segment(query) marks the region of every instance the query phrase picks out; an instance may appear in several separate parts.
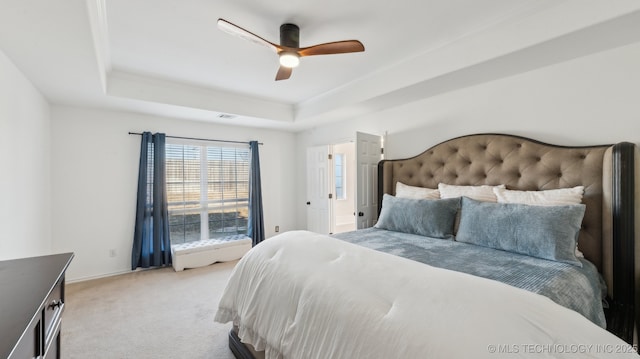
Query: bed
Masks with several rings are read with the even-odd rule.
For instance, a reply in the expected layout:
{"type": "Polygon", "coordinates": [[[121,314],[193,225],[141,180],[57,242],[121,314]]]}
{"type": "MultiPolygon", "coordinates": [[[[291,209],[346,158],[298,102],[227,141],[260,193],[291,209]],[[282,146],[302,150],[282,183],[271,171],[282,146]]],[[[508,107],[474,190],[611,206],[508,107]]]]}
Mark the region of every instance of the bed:
{"type": "MultiPolygon", "coordinates": [[[[601,358],[613,354],[636,357],[634,349],[624,343],[633,343],[635,314],[634,205],[635,146],[631,143],[578,147],[552,145],[521,137],[497,134],[480,134],[456,138],[436,145],[413,158],[381,161],[378,167],[378,203],[381,215],[376,228],[330,237],[302,231],[288,232],[269,239],[250,251],[236,267],[219,305],[216,321],[235,322],[229,336],[229,346],[237,358],[446,357],[494,357],[501,354],[575,356],[579,353],[601,358]],[[552,222],[564,224],[550,229],[564,238],[575,238],[546,258],[547,250],[492,239],[496,228],[518,231],[524,221],[546,217],[552,222]],[[490,187],[493,193],[506,196],[581,188],[580,204],[543,207],[517,203],[495,203],[480,200],[471,192],[456,198],[456,189],[490,187]],[[440,232],[425,237],[416,219],[406,220],[418,207],[423,206],[432,213],[445,213],[435,226],[440,232]],[[400,185],[403,190],[439,189],[453,195],[433,201],[405,199],[396,193],[400,185]],[[541,283],[544,272],[557,273],[565,282],[541,283]],[[507,225],[515,210],[522,217],[507,225]],[[478,220],[488,212],[490,226],[478,220]],[[576,282],[584,282],[581,289],[567,289],[576,282]]],[[[530,229],[518,235],[526,241],[535,231],[530,229]]]]}

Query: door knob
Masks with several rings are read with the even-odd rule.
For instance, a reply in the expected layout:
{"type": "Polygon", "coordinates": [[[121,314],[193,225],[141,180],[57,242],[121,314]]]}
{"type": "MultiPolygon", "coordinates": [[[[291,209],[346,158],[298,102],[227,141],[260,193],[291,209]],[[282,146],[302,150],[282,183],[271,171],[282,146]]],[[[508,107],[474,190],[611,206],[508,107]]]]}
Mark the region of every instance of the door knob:
{"type": "Polygon", "coordinates": [[[312,203],[309,201],[305,203],[307,204],[305,205],[309,205],[312,203]]]}
{"type": "Polygon", "coordinates": [[[364,213],[362,212],[358,212],[358,216],[361,217],[365,216],[364,215],[364,213]]]}

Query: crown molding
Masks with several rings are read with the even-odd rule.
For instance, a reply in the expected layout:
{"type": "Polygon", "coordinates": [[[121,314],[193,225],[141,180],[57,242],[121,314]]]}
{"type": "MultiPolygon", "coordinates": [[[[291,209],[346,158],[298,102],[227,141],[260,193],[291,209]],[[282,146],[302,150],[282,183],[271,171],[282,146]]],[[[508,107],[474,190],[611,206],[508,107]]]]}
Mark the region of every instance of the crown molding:
{"type": "Polygon", "coordinates": [[[109,39],[108,30],[106,4],[106,0],[86,0],[88,16],[91,29],[97,65],[98,67],[102,89],[106,94],[107,90],[107,78],[112,69],[112,65],[110,55],[109,39]]]}

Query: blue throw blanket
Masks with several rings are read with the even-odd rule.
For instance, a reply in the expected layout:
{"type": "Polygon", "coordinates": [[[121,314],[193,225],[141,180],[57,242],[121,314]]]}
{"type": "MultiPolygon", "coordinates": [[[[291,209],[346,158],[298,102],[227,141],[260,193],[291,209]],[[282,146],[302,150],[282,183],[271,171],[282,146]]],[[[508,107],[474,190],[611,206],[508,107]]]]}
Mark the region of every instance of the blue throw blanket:
{"type": "Polygon", "coordinates": [[[602,303],[606,289],[603,281],[595,266],[588,261],[581,258],[582,267],[479,246],[459,242],[373,228],[332,235],[335,237],[351,243],[414,260],[433,266],[466,273],[498,281],[545,296],[557,303],[578,312],[601,327],[607,328],[602,303]]]}

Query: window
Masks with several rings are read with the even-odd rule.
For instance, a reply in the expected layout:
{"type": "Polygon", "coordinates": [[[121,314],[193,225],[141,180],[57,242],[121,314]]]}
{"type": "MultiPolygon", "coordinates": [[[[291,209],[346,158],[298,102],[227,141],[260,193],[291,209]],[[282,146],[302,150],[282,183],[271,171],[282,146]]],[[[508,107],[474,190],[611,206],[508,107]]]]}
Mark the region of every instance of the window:
{"type": "Polygon", "coordinates": [[[166,173],[170,237],[173,244],[247,233],[250,156],[250,148],[238,147],[226,147],[187,143],[166,143],[166,173]]]}
{"type": "Polygon", "coordinates": [[[335,187],[336,199],[346,199],[346,191],[344,187],[346,183],[345,178],[345,171],[346,163],[344,154],[334,154],[334,161],[335,169],[334,167],[335,179],[335,187]]]}

